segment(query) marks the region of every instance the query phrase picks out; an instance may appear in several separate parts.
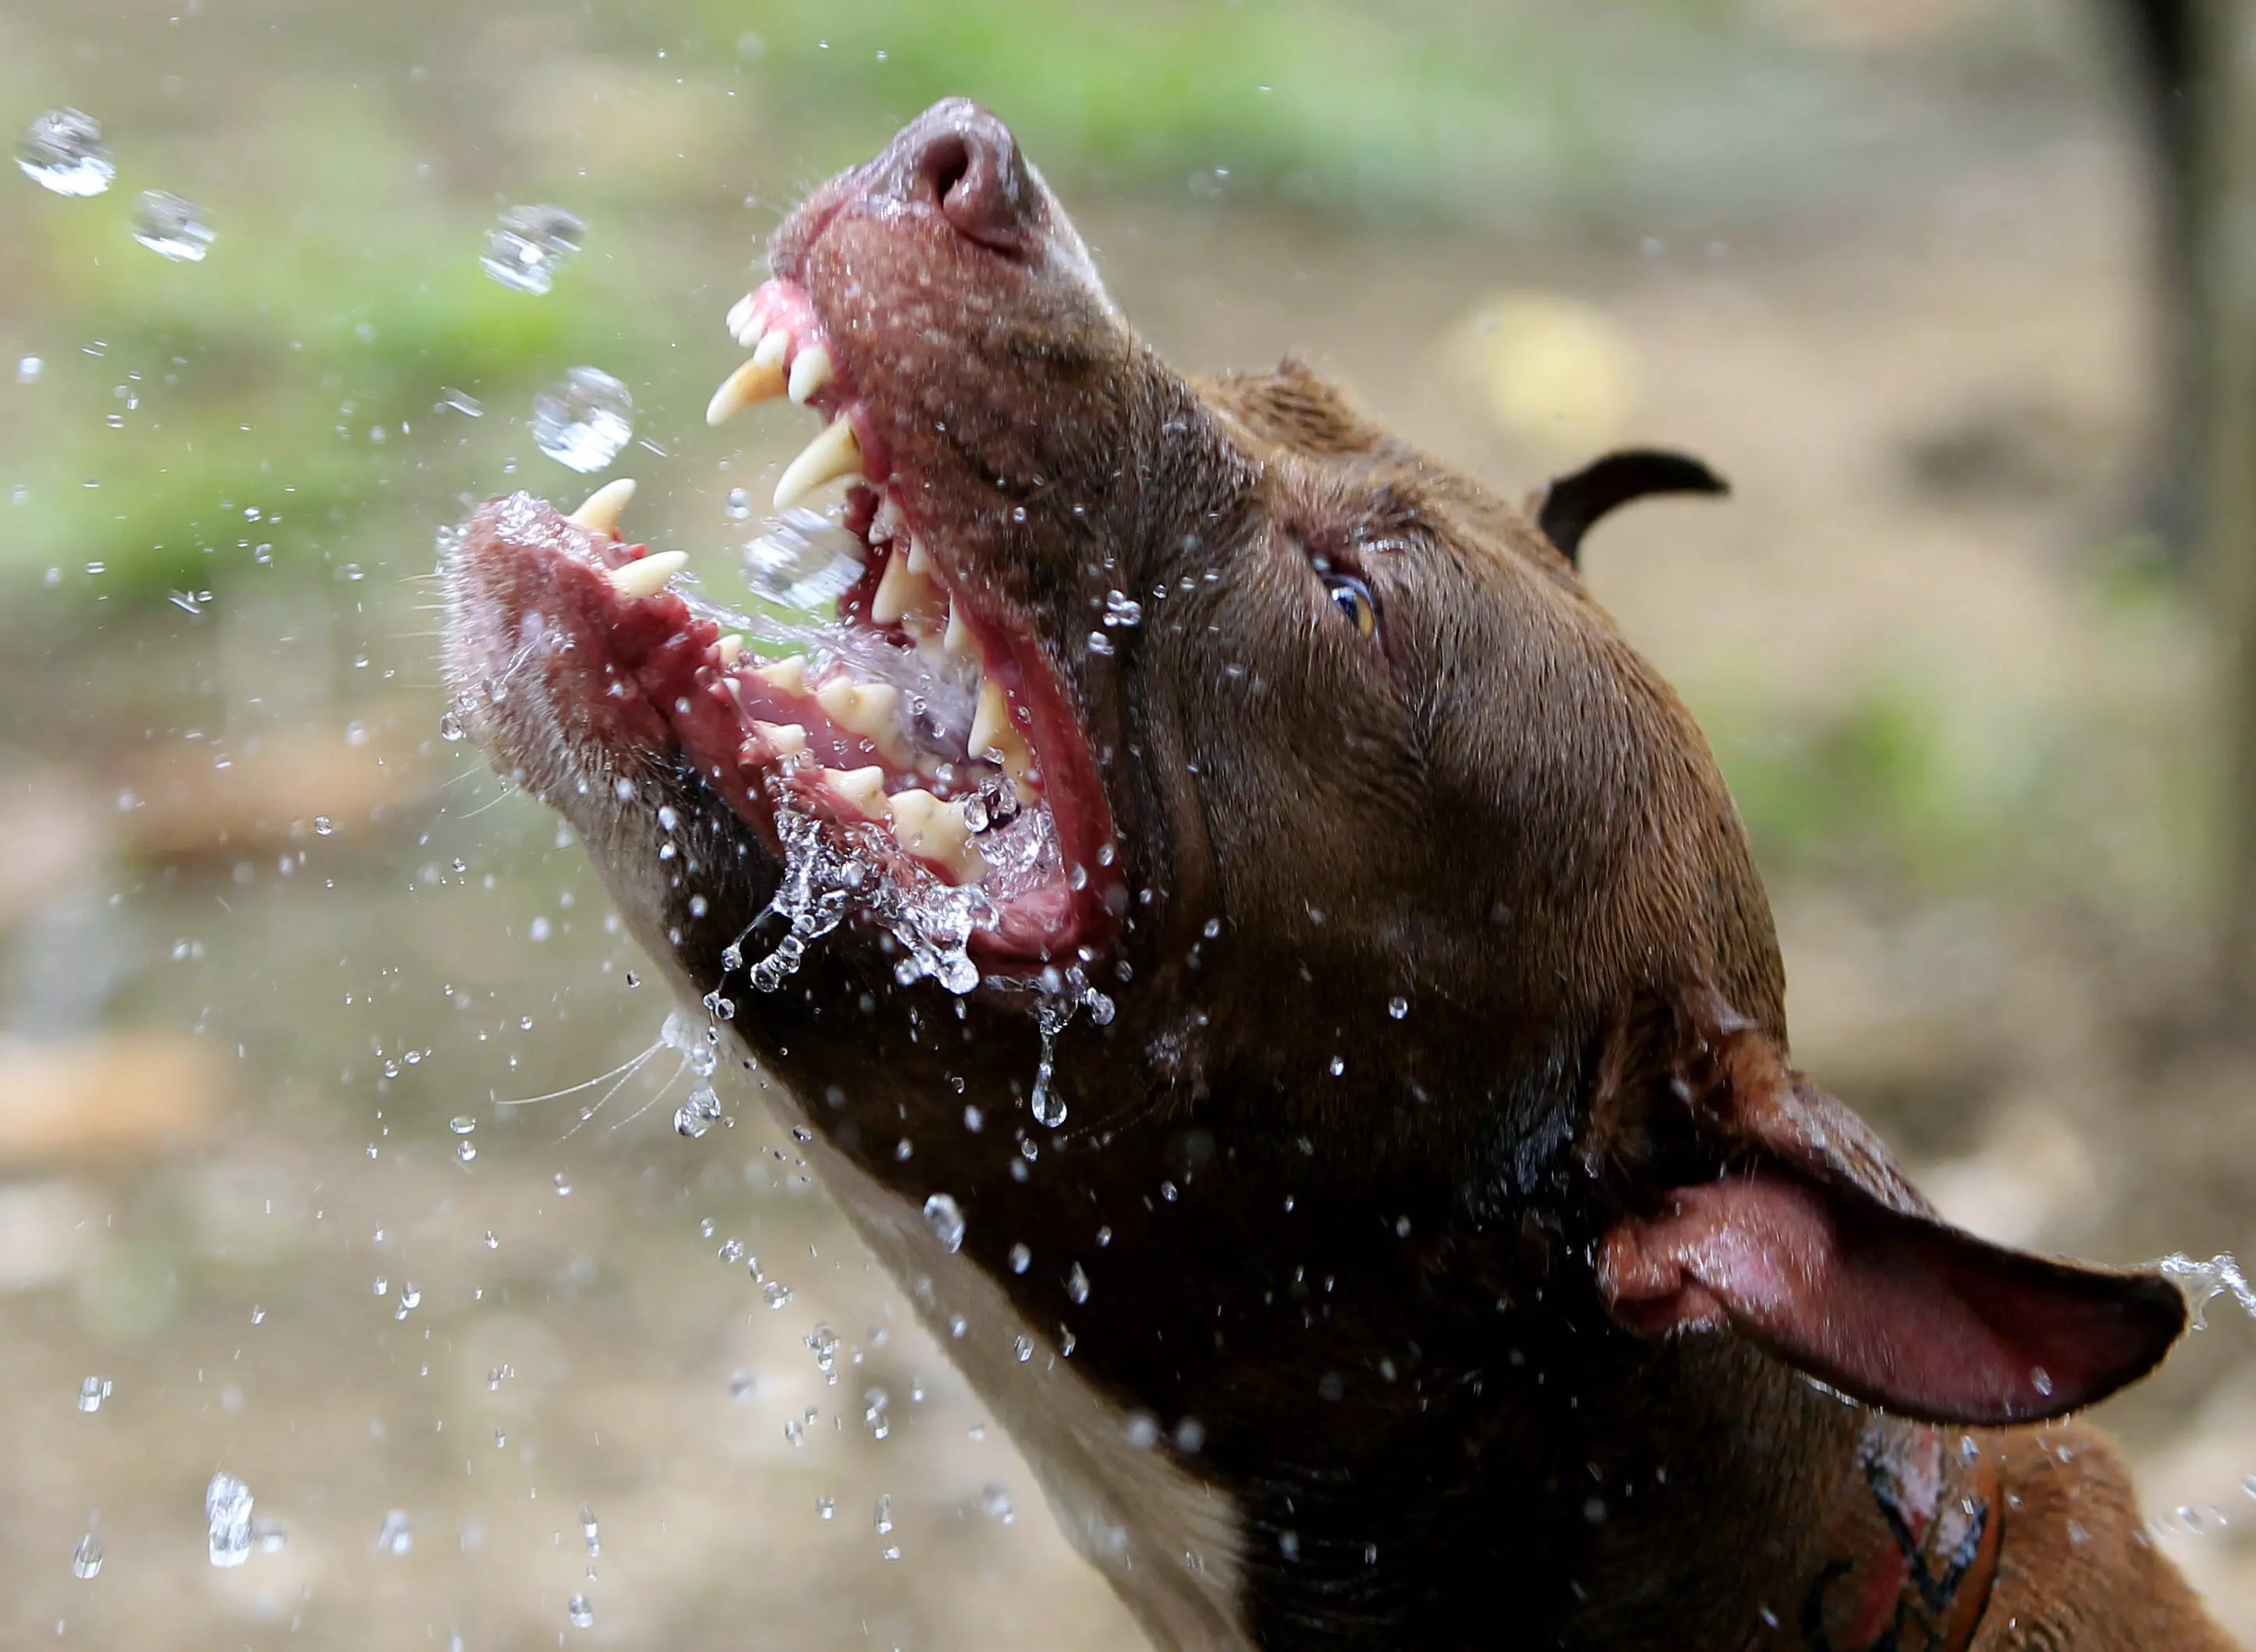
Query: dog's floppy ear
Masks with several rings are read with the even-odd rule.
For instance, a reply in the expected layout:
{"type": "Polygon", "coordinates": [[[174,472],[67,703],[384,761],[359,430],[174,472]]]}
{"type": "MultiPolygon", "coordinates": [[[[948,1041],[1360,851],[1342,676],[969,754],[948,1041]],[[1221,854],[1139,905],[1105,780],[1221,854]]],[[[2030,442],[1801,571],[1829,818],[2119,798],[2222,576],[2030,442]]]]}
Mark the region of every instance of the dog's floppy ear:
{"type": "Polygon", "coordinates": [[[2179,1290],[2157,1274],[2081,1266],[1995,1246],[1939,1220],[1858,1115],[1787,1067],[1773,1041],[1711,1001],[1688,1011],[1688,1049],[1648,1100],[1628,1107],[1658,1114],[1631,1123],[1602,1091],[1593,1118],[1599,1133],[1626,1127],[1647,1141],[1674,1135],[1716,1168],[1710,1177],[1661,1187],[1602,1235],[1596,1257],[1600,1287],[1618,1322],[1646,1336],[1728,1325],[1782,1360],[1857,1400],[1928,1421],[1998,1425],[2057,1417],[2096,1402],[2154,1368],[2183,1329],[2188,1311],[2179,1290]]]}

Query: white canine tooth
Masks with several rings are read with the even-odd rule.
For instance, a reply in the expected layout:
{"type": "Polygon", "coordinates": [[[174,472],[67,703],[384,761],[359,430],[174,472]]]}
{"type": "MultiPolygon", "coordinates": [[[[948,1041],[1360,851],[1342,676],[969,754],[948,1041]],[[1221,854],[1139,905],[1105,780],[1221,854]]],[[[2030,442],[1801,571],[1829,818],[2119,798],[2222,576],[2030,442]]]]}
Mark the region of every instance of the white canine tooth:
{"type": "Polygon", "coordinates": [[[885,800],[883,784],[885,770],[878,765],[871,765],[853,770],[822,770],[820,776],[835,793],[870,819],[882,819],[885,800]]]}
{"type": "Polygon", "coordinates": [[[633,479],[622,477],[613,480],[596,490],[566,518],[598,537],[617,538],[617,524],[624,509],[637,489],[633,479]]]}
{"type": "Polygon", "coordinates": [[[911,539],[907,555],[907,566],[911,573],[921,575],[928,575],[934,572],[934,565],[921,542],[911,539]]]}
{"type": "Polygon", "coordinates": [[[892,624],[909,615],[936,609],[939,594],[931,580],[916,569],[913,557],[905,556],[897,548],[888,559],[878,588],[871,597],[870,616],[873,624],[892,624]]]}
{"type": "Polygon", "coordinates": [[[751,725],[755,734],[762,739],[778,758],[786,758],[800,755],[808,748],[806,728],[798,724],[777,724],[753,719],[751,725]]]}
{"type": "Polygon", "coordinates": [[[723,634],[716,641],[716,648],[723,667],[733,667],[742,657],[745,645],[745,639],[742,634],[723,634]]]}
{"type": "Polygon", "coordinates": [[[791,339],[788,331],[779,327],[765,334],[752,346],[752,360],[762,366],[778,368],[783,367],[789,351],[791,339]]]}
{"type": "Polygon", "coordinates": [[[968,651],[977,657],[981,651],[977,638],[962,619],[955,605],[951,601],[943,640],[943,647],[949,655],[959,655],[968,651]]]}
{"type": "Polygon", "coordinates": [[[787,381],[788,397],[793,403],[803,404],[829,383],[834,374],[834,364],[827,347],[818,344],[803,348],[792,362],[787,381]]]}
{"type": "Polygon", "coordinates": [[[969,751],[974,758],[988,758],[998,763],[1013,782],[1023,801],[1031,802],[1034,794],[1029,781],[1033,767],[1033,750],[1012,717],[1006,696],[998,683],[988,678],[983,682],[969,740],[969,751]]]}
{"type": "Polygon", "coordinates": [[[804,696],[807,686],[803,656],[787,655],[756,667],[756,674],[774,687],[792,696],[804,696]]]}
{"type": "Polygon", "coordinates": [[[863,456],[849,419],[842,415],[824,429],[786,467],[776,484],[773,503],[778,511],[789,509],[817,488],[837,478],[859,475],[863,467],[863,456]]]}
{"type": "Polygon", "coordinates": [[[753,360],[738,366],[720,385],[709,403],[705,418],[709,426],[717,426],[751,406],[776,398],[785,392],[785,376],[779,369],[753,360]]]}
{"type": "Polygon", "coordinates": [[[622,595],[631,598],[648,598],[663,590],[673,575],[688,564],[687,552],[672,551],[654,552],[608,571],[609,580],[622,595]]]}
{"type": "Polygon", "coordinates": [[[905,852],[940,864],[957,884],[975,882],[989,869],[983,856],[970,837],[962,801],[944,802],[927,791],[912,788],[887,798],[886,805],[892,815],[895,838],[905,852]]]}

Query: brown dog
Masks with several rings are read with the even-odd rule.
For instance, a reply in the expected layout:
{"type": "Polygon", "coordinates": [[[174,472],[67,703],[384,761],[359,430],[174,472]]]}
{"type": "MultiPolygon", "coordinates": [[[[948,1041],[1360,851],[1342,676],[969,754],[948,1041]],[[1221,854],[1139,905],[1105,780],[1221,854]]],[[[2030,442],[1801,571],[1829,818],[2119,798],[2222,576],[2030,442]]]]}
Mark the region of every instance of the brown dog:
{"type": "MultiPolygon", "coordinates": [[[[1055,200],[991,116],[949,102],[805,203],[774,238],[772,281],[730,317],[751,357],[716,397],[715,418],[786,391],[829,419],[778,497],[842,475],[864,573],[828,624],[765,663],[667,583],[676,562],[619,541],[616,484],[568,519],[522,496],[485,506],[446,564],[457,710],[510,773],[572,819],[640,938],[810,1142],[835,1192],[1033,1459],[1064,1527],[1164,1645],[1224,1648],[2126,1648],[2227,1645],[2143,1536],[2122,1467],[2097,1438],[2055,1419],[2147,1373],[2181,1332],[2184,1306],[2164,1280],[2008,1253],[1941,1224],[1854,1115],[1787,1068],[1780,957],[1739,824],[1692,720],[1585,594],[1565,553],[1607,504],[1654,488],[1714,485],[1696,466],[1646,454],[1584,472],[1527,517],[1369,424],[1304,368],[1199,388],[1167,370],[1121,321],[1055,200]]],[[[701,1095],[677,1121],[695,1135],[718,1104],[701,1095]]]]}

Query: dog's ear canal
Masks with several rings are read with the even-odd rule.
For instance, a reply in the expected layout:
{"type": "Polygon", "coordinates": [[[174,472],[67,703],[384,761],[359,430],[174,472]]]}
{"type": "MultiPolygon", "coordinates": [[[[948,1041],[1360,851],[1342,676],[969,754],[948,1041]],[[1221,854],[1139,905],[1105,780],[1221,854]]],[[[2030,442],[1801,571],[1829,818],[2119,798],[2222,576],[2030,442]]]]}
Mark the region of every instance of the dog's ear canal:
{"type": "MultiPolygon", "coordinates": [[[[2188,1310],[2178,1289],[2156,1273],[2085,1267],[1996,1246],[1939,1220],[1858,1115],[1788,1069],[1768,1037],[1719,1010],[1694,1016],[1693,1056],[1660,1083],[1659,1109],[1688,1109],[1689,1139],[1717,1173],[1652,1191],[1602,1236],[1596,1252],[1599,1285],[1616,1319],[1650,1336],[1728,1325],[1785,1362],[1858,1401],[1928,1421],[1996,1425],[2054,1417],[2090,1404],[2153,1369],[2184,1328],[2188,1310]]],[[[1651,1121],[1674,1135],[1688,1121],[1681,1117],[1651,1121]]]]}

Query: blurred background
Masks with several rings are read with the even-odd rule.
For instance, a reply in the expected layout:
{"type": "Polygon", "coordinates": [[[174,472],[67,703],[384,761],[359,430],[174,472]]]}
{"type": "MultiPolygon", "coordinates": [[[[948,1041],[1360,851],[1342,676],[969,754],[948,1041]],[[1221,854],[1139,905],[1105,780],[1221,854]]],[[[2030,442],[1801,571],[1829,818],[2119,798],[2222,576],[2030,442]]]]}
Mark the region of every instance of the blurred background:
{"type": "MultiPolygon", "coordinates": [[[[2246,626],[2255,594],[2256,295],[2245,9],[2111,0],[1210,0],[786,4],[781,0],[0,0],[0,127],[25,145],[0,185],[0,1642],[133,1647],[1135,1647],[1128,1620],[1056,1536],[1029,1477],[749,1096],[701,1142],[675,1136],[676,1057],[657,1044],[666,1010],[575,846],[439,726],[434,537],[481,497],[520,486],[571,503],[610,475],[640,479],[630,531],[683,551],[723,595],[799,422],[758,415],[713,433],[701,410],[737,355],[720,325],[784,207],[946,92],[996,107],[1067,199],[1130,316],[1177,365],[1206,371],[1309,352],[1396,427],[1516,496],[1615,443],[1684,446],[1733,480],[1731,502],[1642,505],[1593,536],[1590,580],[1693,703],[1729,771],[1779,908],[1800,1058],[1879,1123],[1951,1215],[2004,1240],[2122,1262],[2256,1248],[2256,892],[2246,626]],[[205,1494],[222,1474],[250,1508],[213,1564],[205,1494]]],[[[2161,1377],[2106,1410],[2136,1460],[2155,1533],[2244,1636],[2255,1632],[2256,1331],[2224,1298],[2161,1377]]]]}

